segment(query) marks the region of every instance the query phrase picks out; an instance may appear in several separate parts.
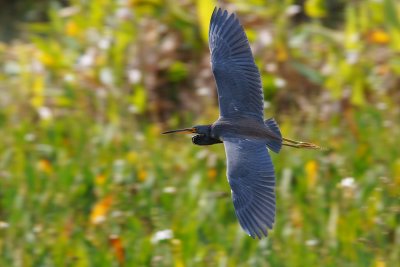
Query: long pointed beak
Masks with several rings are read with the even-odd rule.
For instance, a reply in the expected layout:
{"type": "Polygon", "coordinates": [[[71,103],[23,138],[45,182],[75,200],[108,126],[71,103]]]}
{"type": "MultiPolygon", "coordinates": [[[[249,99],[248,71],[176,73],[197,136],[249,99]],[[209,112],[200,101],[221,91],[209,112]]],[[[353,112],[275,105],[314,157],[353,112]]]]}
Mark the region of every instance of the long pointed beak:
{"type": "Polygon", "coordinates": [[[195,128],[186,128],[184,129],[180,129],[168,131],[161,133],[164,134],[179,133],[189,134],[193,133],[197,133],[196,132],[195,128]]]}

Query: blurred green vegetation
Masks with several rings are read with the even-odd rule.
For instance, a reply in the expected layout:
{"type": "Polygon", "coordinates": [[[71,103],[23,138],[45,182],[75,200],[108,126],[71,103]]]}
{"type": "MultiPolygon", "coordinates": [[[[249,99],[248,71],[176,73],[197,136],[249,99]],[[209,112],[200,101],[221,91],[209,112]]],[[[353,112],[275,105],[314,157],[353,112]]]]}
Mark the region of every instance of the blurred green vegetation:
{"type": "Polygon", "coordinates": [[[400,125],[400,3],[394,0],[330,1],[315,0],[223,1],[219,5],[237,13],[248,34],[262,77],[266,101],[266,117],[276,116],[286,137],[318,143],[330,149],[324,151],[309,151],[286,149],[273,157],[277,176],[277,221],[268,238],[260,241],[251,239],[241,229],[235,217],[225,173],[224,146],[194,147],[187,136],[168,137],[159,135],[162,129],[215,121],[218,116],[215,87],[210,69],[207,42],[208,22],[216,1],[110,0],[89,1],[71,0],[67,2],[46,1],[45,21],[19,24],[16,38],[7,43],[0,43],[0,252],[0,266],[366,266],[376,267],[399,266],[400,258],[400,125]]]}

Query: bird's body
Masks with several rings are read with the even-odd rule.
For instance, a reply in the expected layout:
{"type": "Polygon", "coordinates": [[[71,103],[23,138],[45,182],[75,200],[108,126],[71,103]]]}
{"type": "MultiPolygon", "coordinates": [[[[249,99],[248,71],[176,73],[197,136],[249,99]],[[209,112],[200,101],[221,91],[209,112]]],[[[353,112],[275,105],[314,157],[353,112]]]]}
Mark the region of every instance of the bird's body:
{"type": "Polygon", "coordinates": [[[211,136],[222,141],[226,138],[243,138],[251,140],[266,141],[270,141],[274,140],[278,142],[282,142],[282,138],[278,134],[273,132],[264,121],[255,120],[253,117],[239,116],[228,118],[221,117],[215,122],[211,126],[211,136]]]}
{"type": "Polygon", "coordinates": [[[166,133],[182,132],[195,133],[191,141],[197,145],[210,145],[224,143],[227,160],[227,173],[228,181],[231,187],[233,203],[235,208],[236,215],[243,229],[251,236],[260,238],[268,235],[267,228],[271,229],[275,220],[275,179],[274,168],[267,147],[274,152],[278,153],[283,145],[301,148],[319,148],[315,145],[283,138],[278,125],[273,118],[264,121],[263,110],[263,103],[264,99],[260,75],[253,58],[246,34],[236,16],[216,7],[211,18],[209,36],[212,70],[216,81],[219,101],[220,116],[218,120],[212,124],[195,126],[190,128],[165,132],[166,133]]]}
{"type": "Polygon", "coordinates": [[[217,143],[221,143],[228,138],[241,138],[249,140],[264,142],[272,151],[278,153],[281,148],[282,142],[282,137],[276,122],[272,119],[267,120],[262,122],[251,117],[237,115],[239,116],[228,118],[221,117],[211,125],[204,125],[199,127],[205,132],[193,137],[204,142],[200,143],[195,141],[193,143],[200,145],[211,145],[217,143]],[[206,140],[210,141],[208,144],[206,140]]]}

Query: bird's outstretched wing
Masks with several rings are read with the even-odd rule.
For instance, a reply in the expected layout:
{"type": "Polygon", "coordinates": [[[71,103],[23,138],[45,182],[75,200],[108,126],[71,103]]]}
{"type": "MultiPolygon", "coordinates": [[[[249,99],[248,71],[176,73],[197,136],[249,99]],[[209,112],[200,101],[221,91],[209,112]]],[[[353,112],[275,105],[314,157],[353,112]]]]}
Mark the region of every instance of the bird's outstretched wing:
{"type": "Polygon", "coordinates": [[[234,14],[228,15],[228,12],[216,7],[211,18],[209,33],[209,45],[211,53],[211,61],[213,73],[216,81],[219,99],[220,116],[225,117],[229,117],[237,115],[246,115],[253,116],[259,119],[263,120],[263,95],[259,71],[254,61],[247,37],[239,21],[234,14]]]}
{"type": "Polygon", "coordinates": [[[235,138],[229,138],[224,140],[225,151],[227,158],[227,175],[229,183],[231,187],[232,197],[236,215],[242,228],[251,236],[260,238],[268,235],[267,228],[272,229],[275,217],[275,181],[274,168],[272,164],[271,159],[264,142],[235,138]]]}

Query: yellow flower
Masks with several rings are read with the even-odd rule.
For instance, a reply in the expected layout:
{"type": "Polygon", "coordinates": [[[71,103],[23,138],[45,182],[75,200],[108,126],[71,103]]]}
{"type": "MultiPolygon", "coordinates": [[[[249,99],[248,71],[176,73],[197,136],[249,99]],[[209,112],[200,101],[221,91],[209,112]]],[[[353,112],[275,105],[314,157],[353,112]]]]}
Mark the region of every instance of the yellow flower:
{"type": "Polygon", "coordinates": [[[43,105],[44,99],[42,96],[33,96],[30,100],[31,105],[35,107],[38,107],[43,105]]]}
{"type": "Polygon", "coordinates": [[[152,125],[150,128],[149,134],[150,132],[151,136],[158,136],[160,134],[161,130],[159,126],[157,125],[152,125]]]}
{"type": "Polygon", "coordinates": [[[280,45],[277,47],[276,56],[277,54],[276,58],[277,56],[277,61],[282,62],[288,61],[287,60],[289,56],[288,55],[287,49],[282,45],[280,45]]]}
{"type": "Polygon", "coordinates": [[[103,174],[98,174],[95,178],[95,183],[98,185],[102,185],[104,184],[106,180],[106,176],[103,174]]]}
{"type": "Polygon", "coordinates": [[[96,203],[92,209],[90,216],[90,222],[93,224],[98,224],[102,223],[105,219],[105,217],[107,214],[111,206],[112,202],[113,201],[112,196],[107,196],[96,203]]]}
{"type": "Polygon", "coordinates": [[[47,53],[41,52],[39,55],[38,59],[45,65],[48,66],[53,66],[55,63],[55,61],[52,56],[47,53]]]}
{"type": "Polygon", "coordinates": [[[43,106],[44,100],[44,96],[45,84],[44,77],[40,75],[36,75],[33,81],[32,88],[31,86],[32,92],[32,96],[30,100],[31,104],[35,107],[38,108],[42,106],[43,106]]]}
{"type": "Polygon", "coordinates": [[[147,173],[144,169],[140,169],[138,172],[138,180],[141,182],[145,181],[147,178],[147,173]]]}
{"type": "Polygon", "coordinates": [[[393,167],[393,178],[394,186],[389,187],[389,191],[391,195],[396,196],[394,195],[398,194],[398,188],[400,185],[400,158],[399,158],[394,162],[393,167]]]}
{"type": "Polygon", "coordinates": [[[75,37],[79,34],[79,28],[77,24],[73,21],[68,21],[65,26],[65,32],[68,36],[75,37]]]}
{"type": "Polygon", "coordinates": [[[215,181],[216,175],[217,177],[217,172],[215,168],[211,168],[209,169],[208,169],[207,173],[207,177],[208,177],[210,181],[215,181]]]}
{"type": "Polygon", "coordinates": [[[52,168],[51,163],[49,160],[45,159],[40,159],[37,165],[37,166],[39,170],[48,174],[50,174],[52,172],[52,168]]]}
{"type": "Polygon", "coordinates": [[[315,186],[317,178],[318,165],[316,161],[315,160],[311,160],[307,162],[305,166],[305,170],[307,179],[307,184],[309,189],[313,189],[315,186]]]}
{"type": "Polygon", "coordinates": [[[127,153],[126,157],[127,161],[133,164],[137,162],[138,155],[137,154],[135,151],[131,151],[127,153]]]}
{"type": "Polygon", "coordinates": [[[386,44],[390,41],[390,37],[385,31],[379,30],[375,30],[371,32],[370,31],[368,38],[370,42],[380,44],[386,44]]]}
{"type": "Polygon", "coordinates": [[[386,263],[385,261],[381,259],[377,259],[375,262],[375,265],[373,266],[378,267],[386,267],[386,263]]]}
{"type": "Polygon", "coordinates": [[[324,0],[307,0],[304,5],[305,11],[307,15],[313,18],[321,18],[326,16],[326,10],[324,0]]]}
{"type": "Polygon", "coordinates": [[[185,266],[182,258],[182,244],[181,240],[177,239],[172,239],[171,242],[172,248],[172,252],[174,256],[174,267],[183,267],[185,266]]]}

